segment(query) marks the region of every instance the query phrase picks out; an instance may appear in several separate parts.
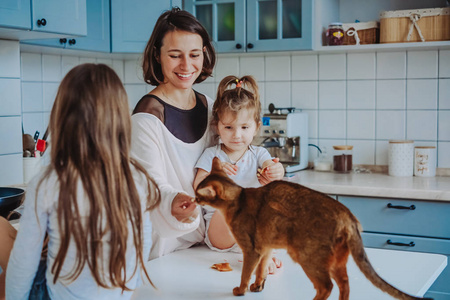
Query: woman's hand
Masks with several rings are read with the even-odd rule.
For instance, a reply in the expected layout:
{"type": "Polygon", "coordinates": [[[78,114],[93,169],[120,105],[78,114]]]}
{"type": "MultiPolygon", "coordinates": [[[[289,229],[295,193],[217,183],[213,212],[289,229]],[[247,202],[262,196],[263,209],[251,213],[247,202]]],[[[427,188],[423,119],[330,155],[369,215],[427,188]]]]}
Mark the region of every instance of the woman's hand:
{"type": "Polygon", "coordinates": [[[258,170],[258,176],[259,182],[263,185],[270,183],[272,181],[277,180],[281,180],[284,176],[284,169],[283,165],[279,162],[279,158],[274,158],[274,159],[264,162],[262,170],[258,170]]]}
{"type": "Polygon", "coordinates": [[[190,223],[194,222],[199,214],[196,203],[195,202],[195,198],[185,194],[180,193],[172,200],[172,207],[171,212],[174,217],[179,221],[185,223],[190,223]]]}

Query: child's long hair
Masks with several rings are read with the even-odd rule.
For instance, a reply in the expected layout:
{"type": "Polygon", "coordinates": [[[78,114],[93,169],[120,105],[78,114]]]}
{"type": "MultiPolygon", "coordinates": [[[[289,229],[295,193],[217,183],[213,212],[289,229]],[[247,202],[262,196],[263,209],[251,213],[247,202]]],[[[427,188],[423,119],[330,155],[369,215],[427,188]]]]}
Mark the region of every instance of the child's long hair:
{"type": "Polygon", "coordinates": [[[59,277],[71,241],[76,245],[77,254],[72,272],[63,276],[71,281],[79,276],[83,268],[87,264],[95,281],[103,288],[119,287],[123,290],[130,290],[126,285],[130,278],[126,278],[126,252],[130,246],[136,249],[136,262],[133,276],[141,264],[146,277],[150,280],[144,266],[143,239],[143,214],[140,199],[133,178],[130,163],[146,176],[149,195],[147,201],[147,209],[151,209],[159,203],[160,195],[156,185],[142,166],[130,158],[131,126],[127,96],[121,81],[112,69],[102,64],[82,64],[69,71],[60,84],[50,116],[49,130],[51,138],[51,163],[40,183],[52,172],[56,172],[59,183],[59,195],[57,211],[61,243],[51,270],[54,275],[54,284],[59,277]],[[85,217],[77,201],[77,186],[81,182],[86,196],[88,214],[85,217]],[[109,245],[109,264],[103,265],[103,244],[106,240],[109,245]],[[130,234],[133,238],[134,245],[126,245],[130,234]]]}
{"type": "Polygon", "coordinates": [[[258,86],[253,76],[244,76],[240,78],[231,75],[223,78],[218,87],[217,96],[213,106],[212,117],[212,125],[216,128],[222,113],[226,111],[232,112],[237,114],[241,109],[253,109],[255,121],[258,127],[261,120],[261,107],[258,86]]]}

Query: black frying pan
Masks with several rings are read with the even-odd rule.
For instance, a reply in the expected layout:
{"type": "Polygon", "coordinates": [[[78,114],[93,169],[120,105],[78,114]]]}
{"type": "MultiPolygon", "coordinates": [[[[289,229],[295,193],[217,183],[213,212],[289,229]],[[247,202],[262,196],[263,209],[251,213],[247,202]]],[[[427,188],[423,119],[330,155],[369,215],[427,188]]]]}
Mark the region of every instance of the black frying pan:
{"type": "Polygon", "coordinates": [[[11,211],[12,211],[19,206],[22,202],[23,196],[24,198],[25,191],[24,189],[8,187],[0,187],[0,216],[1,216],[6,218],[11,211]]]}

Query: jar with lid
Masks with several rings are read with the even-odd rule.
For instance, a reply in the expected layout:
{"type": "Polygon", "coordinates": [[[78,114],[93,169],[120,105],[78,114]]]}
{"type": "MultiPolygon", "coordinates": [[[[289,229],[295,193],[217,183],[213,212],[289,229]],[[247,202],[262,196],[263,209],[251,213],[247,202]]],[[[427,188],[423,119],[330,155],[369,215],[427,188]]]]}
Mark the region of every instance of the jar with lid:
{"type": "Polygon", "coordinates": [[[342,45],[344,40],[344,30],[341,22],[334,22],[334,23],[330,23],[328,28],[326,32],[327,41],[329,46],[338,45],[342,45]]]}
{"type": "Polygon", "coordinates": [[[333,167],[334,171],[342,173],[346,173],[352,171],[353,146],[349,145],[339,145],[337,146],[333,146],[334,150],[333,161],[333,167]]]}

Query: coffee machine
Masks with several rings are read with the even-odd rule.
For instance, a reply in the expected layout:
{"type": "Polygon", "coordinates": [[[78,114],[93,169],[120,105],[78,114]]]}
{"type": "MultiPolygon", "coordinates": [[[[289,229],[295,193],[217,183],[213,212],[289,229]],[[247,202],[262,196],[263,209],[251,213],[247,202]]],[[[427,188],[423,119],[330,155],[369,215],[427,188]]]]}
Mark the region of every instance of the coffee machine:
{"type": "Polygon", "coordinates": [[[273,104],[269,104],[269,114],[263,114],[262,123],[259,136],[260,145],[266,148],[273,157],[278,157],[285,168],[286,173],[294,172],[304,169],[308,166],[308,117],[307,113],[295,112],[295,108],[291,107],[285,108],[276,108],[273,104]]]}

